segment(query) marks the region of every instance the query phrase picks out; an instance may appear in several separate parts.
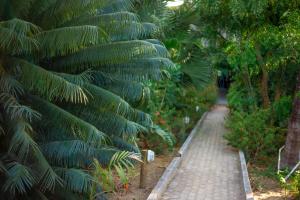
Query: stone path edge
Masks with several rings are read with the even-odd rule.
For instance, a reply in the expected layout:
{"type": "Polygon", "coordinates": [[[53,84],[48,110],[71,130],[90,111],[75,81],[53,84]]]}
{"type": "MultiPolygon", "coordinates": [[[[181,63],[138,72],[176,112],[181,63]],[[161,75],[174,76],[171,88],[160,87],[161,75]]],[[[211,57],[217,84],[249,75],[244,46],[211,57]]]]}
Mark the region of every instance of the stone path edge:
{"type": "Polygon", "coordinates": [[[248,172],[245,158],[244,153],[243,151],[239,150],[239,155],[241,167],[243,183],[243,187],[245,194],[245,199],[248,200],[255,200],[253,194],[249,178],[249,176],[248,172]]]}
{"type": "Polygon", "coordinates": [[[164,192],[166,191],[168,185],[175,175],[175,173],[179,165],[181,164],[182,158],[186,152],[191,143],[193,138],[197,132],[197,131],[201,126],[203,122],[206,117],[208,112],[205,112],[195,126],[181,147],[178,151],[177,155],[173,159],[166,169],[154,188],[148,197],[147,200],[159,200],[164,192]]]}
{"type": "Polygon", "coordinates": [[[184,155],[190,145],[190,142],[191,144],[193,138],[197,132],[197,131],[201,126],[203,122],[206,117],[208,112],[205,112],[202,116],[200,120],[198,121],[196,125],[191,132],[188,137],[185,141],[181,147],[178,151],[178,153],[180,157],[184,155]]]}

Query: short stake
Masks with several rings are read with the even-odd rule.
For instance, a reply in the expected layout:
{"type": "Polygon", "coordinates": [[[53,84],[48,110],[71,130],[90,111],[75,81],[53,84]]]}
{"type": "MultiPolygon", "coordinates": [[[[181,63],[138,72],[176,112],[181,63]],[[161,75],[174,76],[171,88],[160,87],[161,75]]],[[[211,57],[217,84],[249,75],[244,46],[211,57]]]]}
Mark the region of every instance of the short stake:
{"type": "Polygon", "coordinates": [[[140,183],[139,188],[145,188],[146,177],[147,171],[146,173],[147,157],[147,152],[149,151],[145,150],[142,150],[141,154],[142,158],[142,162],[143,161],[141,164],[140,175],[140,183]]]}

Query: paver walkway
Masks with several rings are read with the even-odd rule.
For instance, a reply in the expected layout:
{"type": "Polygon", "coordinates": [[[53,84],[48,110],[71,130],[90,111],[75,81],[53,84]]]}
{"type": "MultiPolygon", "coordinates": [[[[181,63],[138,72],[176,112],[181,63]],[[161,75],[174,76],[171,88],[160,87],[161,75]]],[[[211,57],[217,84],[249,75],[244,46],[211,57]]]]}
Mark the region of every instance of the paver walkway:
{"type": "Polygon", "coordinates": [[[193,139],[192,143],[183,159],[182,163],[179,167],[174,178],[169,185],[162,197],[163,200],[244,200],[245,196],[243,192],[242,183],[242,177],[240,168],[238,152],[230,147],[226,145],[226,141],[222,137],[226,130],[224,127],[224,118],[228,112],[227,106],[219,105],[209,112],[198,132],[193,139]]]}

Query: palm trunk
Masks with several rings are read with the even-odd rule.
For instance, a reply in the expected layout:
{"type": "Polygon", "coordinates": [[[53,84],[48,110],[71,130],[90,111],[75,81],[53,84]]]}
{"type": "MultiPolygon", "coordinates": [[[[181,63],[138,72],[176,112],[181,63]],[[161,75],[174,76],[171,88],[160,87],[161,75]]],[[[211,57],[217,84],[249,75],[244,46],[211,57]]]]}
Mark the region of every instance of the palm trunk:
{"type": "Polygon", "coordinates": [[[300,141],[300,99],[298,95],[300,91],[300,71],[297,78],[297,80],[296,91],[293,103],[293,108],[290,120],[289,121],[288,130],[285,147],[284,156],[282,162],[283,167],[292,167],[299,161],[300,141]]]}

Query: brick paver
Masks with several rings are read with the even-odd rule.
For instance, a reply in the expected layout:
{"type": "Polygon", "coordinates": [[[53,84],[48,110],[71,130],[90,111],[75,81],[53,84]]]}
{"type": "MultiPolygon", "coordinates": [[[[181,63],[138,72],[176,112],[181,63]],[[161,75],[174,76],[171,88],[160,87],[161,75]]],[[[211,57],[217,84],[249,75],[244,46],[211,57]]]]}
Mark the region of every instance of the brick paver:
{"type": "Polygon", "coordinates": [[[177,171],[175,176],[169,185],[162,197],[163,200],[241,200],[245,199],[242,187],[242,177],[240,168],[238,152],[226,145],[226,141],[222,137],[226,130],[224,127],[224,117],[228,114],[228,109],[224,106],[219,105],[209,112],[201,127],[195,136],[188,151],[184,157],[181,165],[177,171]]]}

